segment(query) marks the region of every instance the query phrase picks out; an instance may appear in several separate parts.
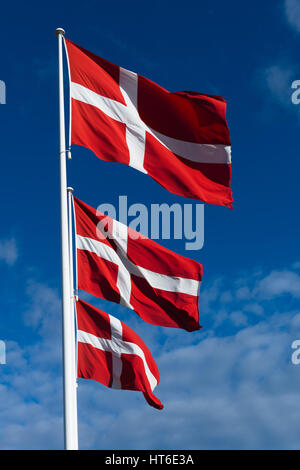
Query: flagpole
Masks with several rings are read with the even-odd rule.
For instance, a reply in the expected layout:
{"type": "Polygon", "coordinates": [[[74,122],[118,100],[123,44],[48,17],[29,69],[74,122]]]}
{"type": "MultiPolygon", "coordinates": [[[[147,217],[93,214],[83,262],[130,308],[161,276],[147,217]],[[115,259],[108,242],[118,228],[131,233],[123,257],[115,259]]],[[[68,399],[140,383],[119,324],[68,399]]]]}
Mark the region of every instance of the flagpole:
{"type": "Polygon", "coordinates": [[[63,74],[63,65],[62,44],[65,31],[61,28],[57,28],[55,32],[58,39],[59,84],[59,124],[60,146],[59,159],[60,157],[60,198],[61,220],[61,251],[62,273],[62,289],[63,341],[63,374],[64,396],[64,438],[66,450],[78,450],[77,420],[76,387],[75,362],[75,338],[74,313],[72,310],[72,295],[71,291],[69,239],[68,226],[67,182],[66,161],[65,126],[64,103],[63,74]]]}
{"type": "Polygon", "coordinates": [[[72,373],[74,380],[75,385],[74,398],[74,407],[73,411],[74,415],[74,424],[73,422],[74,429],[75,443],[78,450],[78,430],[77,407],[77,352],[77,340],[75,334],[75,319],[76,315],[75,298],[74,279],[73,248],[73,225],[72,221],[73,207],[73,191],[74,191],[72,187],[67,187],[68,203],[68,220],[69,248],[69,264],[70,282],[71,304],[71,313],[72,321],[70,327],[70,335],[73,339],[72,367],[72,373]]]}
{"type": "Polygon", "coordinates": [[[71,187],[67,187],[68,203],[68,228],[69,228],[68,232],[69,238],[69,264],[70,282],[71,302],[74,298],[74,279],[73,258],[73,232],[72,227],[73,229],[72,220],[72,196],[74,189],[71,187]]]}

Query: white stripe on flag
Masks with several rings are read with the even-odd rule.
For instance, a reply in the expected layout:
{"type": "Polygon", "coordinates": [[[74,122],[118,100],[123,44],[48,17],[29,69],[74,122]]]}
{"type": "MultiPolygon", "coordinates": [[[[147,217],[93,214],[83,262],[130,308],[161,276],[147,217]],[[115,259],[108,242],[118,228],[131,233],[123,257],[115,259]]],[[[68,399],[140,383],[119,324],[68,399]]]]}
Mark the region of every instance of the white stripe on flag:
{"type": "Polygon", "coordinates": [[[128,235],[127,226],[113,219],[112,233],[114,238],[117,242],[117,253],[119,257],[118,269],[117,286],[119,290],[120,294],[120,304],[131,309],[133,309],[130,303],[131,293],[131,277],[130,273],[125,265],[120,261],[127,258],[127,245],[128,235]]]}
{"type": "Polygon", "coordinates": [[[129,151],[130,158],[129,165],[142,172],[146,173],[148,172],[144,169],[145,141],[146,137],[145,126],[141,125],[141,120],[138,111],[138,78],[137,74],[120,67],[119,85],[127,107],[130,111],[130,114],[127,114],[129,121],[126,127],[126,140],[129,151]]]}
{"type": "MultiPolygon", "coordinates": [[[[98,337],[90,333],[80,330],[78,330],[77,338],[79,342],[91,345],[95,348],[103,351],[110,352],[118,359],[118,357],[120,361],[121,354],[127,354],[136,355],[142,359],[144,366],[146,375],[150,385],[152,391],[157,386],[157,381],[150,369],[146,360],[143,350],[136,344],[131,342],[127,342],[119,339],[115,339],[112,333],[112,339],[110,340],[103,338],[98,337]]],[[[117,387],[118,387],[117,377],[120,370],[117,364],[118,370],[115,378],[117,387]]],[[[109,314],[110,319],[113,317],[109,314]]],[[[114,370],[113,373],[114,376],[114,370]]]]}
{"type": "MultiPolygon", "coordinates": [[[[108,261],[112,262],[119,266],[119,271],[125,283],[125,274],[124,270],[132,274],[143,278],[154,288],[172,292],[176,292],[190,295],[197,296],[199,292],[200,282],[196,280],[160,274],[138,266],[128,260],[123,250],[117,252],[111,247],[106,244],[90,238],[76,235],[77,243],[77,248],[82,250],[89,251],[108,261]]],[[[124,302],[128,298],[125,289],[124,292],[124,302]]],[[[122,281],[119,285],[123,286],[122,281]]],[[[119,242],[115,240],[117,244],[119,242]]]]}
{"type": "MultiPolygon", "coordinates": [[[[116,347],[112,356],[112,369],[113,367],[112,373],[113,379],[112,384],[112,388],[121,389],[121,382],[122,364],[121,353],[118,352],[116,347]]],[[[109,316],[111,331],[111,337],[118,345],[123,339],[122,335],[123,333],[121,321],[116,318],[110,315],[109,316]]]]}
{"type": "MultiPolygon", "coordinates": [[[[140,118],[137,108],[135,94],[133,90],[134,79],[137,75],[124,69],[120,68],[120,88],[124,98],[126,105],[106,97],[102,96],[79,84],[71,82],[71,97],[77,100],[94,106],[111,118],[126,125],[126,138],[130,156],[130,165],[141,171],[146,172],[143,166],[145,147],[145,131],[154,136],[160,143],[177,155],[188,160],[201,163],[231,163],[231,147],[226,145],[216,144],[204,144],[185,141],[169,137],[158,132],[147,126],[140,118]]],[[[136,79],[136,87],[138,83],[136,79]]]]}

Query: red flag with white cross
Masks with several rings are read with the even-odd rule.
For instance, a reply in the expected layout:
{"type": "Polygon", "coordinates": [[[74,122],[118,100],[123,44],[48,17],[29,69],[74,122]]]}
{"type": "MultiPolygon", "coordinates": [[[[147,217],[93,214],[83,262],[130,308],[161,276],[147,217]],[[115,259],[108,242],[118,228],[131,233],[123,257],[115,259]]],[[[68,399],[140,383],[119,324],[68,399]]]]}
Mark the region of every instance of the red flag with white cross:
{"type": "Polygon", "coordinates": [[[151,324],[184,329],[188,331],[200,330],[198,304],[200,284],[202,279],[202,265],[195,261],[178,254],[166,248],[117,221],[96,210],[77,198],[74,198],[76,229],[76,237],[78,276],[78,288],[98,297],[121,304],[135,311],[142,319],[151,324]]]}
{"type": "Polygon", "coordinates": [[[160,378],[157,366],[148,348],[138,335],[128,326],[113,316],[79,299],[76,303],[77,317],[77,331],[78,361],[77,372],[79,378],[92,379],[97,381],[108,387],[117,389],[142,391],[147,402],[152,406],[158,409],[162,409],[163,405],[153,393],[153,389],[158,385],[160,378]]]}
{"type": "Polygon", "coordinates": [[[209,203],[232,207],[232,194],[230,186],[231,174],[231,143],[226,118],[226,102],[222,97],[189,91],[171,93],[145,77],[113,64],[66,39],[66,44],[70,73],[70,85],[72,113],[71,118],[71,143],[87,147],[103,160],[126,164],[150,176],[166,189],[175,194],[204,201],[209,203]]]}

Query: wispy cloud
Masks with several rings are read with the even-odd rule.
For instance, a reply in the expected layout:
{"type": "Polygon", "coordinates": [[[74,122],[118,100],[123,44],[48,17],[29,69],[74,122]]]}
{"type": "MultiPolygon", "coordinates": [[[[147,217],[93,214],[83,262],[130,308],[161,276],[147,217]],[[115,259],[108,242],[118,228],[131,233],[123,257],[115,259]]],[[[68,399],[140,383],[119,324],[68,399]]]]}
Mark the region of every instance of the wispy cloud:
{"type": "MultiPolygon", "coordinates": [[[[136,392],[111,390],[93,381],[79,380],[79,439],[81,448],[149,448],[225,449],[268,448],[297,448],[300,416],[298,401],[300,382],[299,369],[291,363],[291,342],[300,337],[300,311],[287,308],[286,298],[281,302],[282,295],[299,302],[299,274],[292,269],[267,271],[256,270],[231,279],[218,279],[205,286],[201,295],[200,308],[203,331],[191,333],[152,326],[141,321],[133,312],[129,312],[127,323],[138,332],[152,351],[160,369],[161,381],[156,391],[166,408],[160,413],[146,405],[141,394],[136,392]]],[[[12,342],[7,343],[7,365],[1,366],[0,437],[1,448],[17,449],[24,448],[62,448],[62,398],[60,317],[61,313],[60,299],[56,289],[31,279],[27,284],[28,303],[23,321],[37,336],[31,344],[19,344],[12,342]]]]}
{"type": "Polygon", "coordinates": [[[292,271],[286,270],[280,271],[273,271],[264,278],[260,280],[255,290],[255,294],[261,298],[265,298],[269,299],[286,294],[290,294],[292,296],[296,298],[300,298],[300,275],[292,271]]]}
{"type": "Polygon", "coordinates": [[[267,87],[270,91],[272,95],[277,101],[277,102],[286,107],[290,107],[292,110],[291,95],[291,85],[293,81],[296,77],[296,73],[292,64],[287,64],[285,65],[273,65],[266,68],[263,72],[263,77],[265,81],[267,87]]]}
{"type": "Polygon", "coordinates": [[[53,365],[57,364],[61,357],[61,301],[57,290],[43,283],[30,279],[27,283],[26,292],[28,299],[28,306],[24,313],[24,321],[25,325],[33,328],[38,333],[40,340],[37,344],[32,346],[30,350],[30,356],[33,363],[37,362],[45,367],[50,364],[53,365]]]}
{"type": "Polygon", "coordinates": [[[182,347],[177,339],[177,345],[168,351],[162,352],[157,359],[161,374],[161,381],[157,393],[167,407],[162,413],[155,413],[142,405],[142,401],[137,394],[126,392],[113,393],[94,384],[80,381],[79,398],[81,441],[83,448],[106,448],[114,445],[119,448],[172,448],[203,449],[298,448],[297,432],[300,415],[297,405],[298,388],[300,384],[300,378],[297,368],[289,363],[290,346],[291,340],[300,331],[291,325],[292,313],[274,315],[256,325],[243,328],[235,334],[218,337],[212,333],[207,337],[198,340],[196,344],[182,347]],[[105,433],[98,433],[99,426],[105,426],[105,433]]]}
{"type": "MultiPolygon", "coordinates": [[[[265,67],[259,70],[256,76],[256,84],[264,91],[263,100],[264,103],[263,112],[264,117],[277,115],[274,104],[278,106],[283,110],[290,112],[295,113],[299,116],[299,107],[292,102],[292,95],[295,89],[292,89],[292,83],[299,78],[299,63],[293,56],[293,49],[285,51],[284,55],[275,51],[276,54],[265,67]]],[[[282,7],[287,21],[290,26],[296,33],[300,33],[300,4],[299,0],[282,0],[282,7]]]]}
{"type": "Polygon", "coordinates": [[[16,241],[14,238],[10,238],[12,239],[0,240],[0,260],[3,260],[7,265],[11,266],[15,264],[18,258],[18,253],[16,241]]]}
{"type": "Polygon", "coordinates": [[[284,57],[277,58],[275,63],[272,63],[261,69],[257,72],[255,80],[255,86],[260,88],[262,97],[260,118],[267,121],[276,121],[281,118],[283,113],[286,115],[293,115],[295,119],[300,119],[300,106],[295,105],[292,100],[293,94],[296,91],[292,87],[293,82],[299,79],[300,70],[294,60],[295,59],[284,57]]]}
{"type": "Polygon", "coordinates": [[[299,0],[285,0],[284,4],[286,17],[289,23],[296,31],[300,32],[300,4],[299,0]]]}

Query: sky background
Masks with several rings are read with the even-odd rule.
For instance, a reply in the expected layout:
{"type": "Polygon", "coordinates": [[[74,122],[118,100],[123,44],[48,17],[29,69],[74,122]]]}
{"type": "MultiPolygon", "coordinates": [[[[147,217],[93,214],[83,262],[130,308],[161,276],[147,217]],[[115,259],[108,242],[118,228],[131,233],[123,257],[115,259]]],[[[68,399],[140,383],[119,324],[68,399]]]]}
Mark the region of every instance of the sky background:
{"type": "MultiPolygon", "coordinates": [[[[300,337],[300,280],[299,155],[300,107],[291,103],[291,83],[300,78],[300,0],[270,0],[246,2],[216,0],[131,2],[59,1],[47,2],[4,2],[2,7],[0,79],[7,84],[7,104],[0,105],[1,135],[0,314],[0,339],[7,343],[7,365],[0,365],[0,449],[59,449],[63,447],[61,343],[59,188],[57,55],[56,27],[64,27],[68,38],[110,61],[146,76],[171,91],[190,90],[223,96],[229,102],[227,115],[232,141],[232,184],[235,210],[205,204],[205,242],[202,250],[184,252],[184,240],[162,240],[165,246],[203,263],[204,269],[200,306],[201,331],[190,333],[149,325],[121,306],[92,298],[92,303],[123,320],[139,334],[151,350],[160,370],[161,382],[155,392],[166,407],[162,412],[148,407],[141,393],[111,390],[95,382],[80,380],[78,391],[80,449],[299,449],[300,419],[300,367],[291,363],[291,343],[300,337]]],[[[120,195],[128,195],[128,203],[197,203],[169,193],[150,178],[126,166],[103,162],[86,149],[73,146],[73,160],[68,164],[68,181],[78,197],[94,207],[104,202],[116,204],[120,195]]]]}

